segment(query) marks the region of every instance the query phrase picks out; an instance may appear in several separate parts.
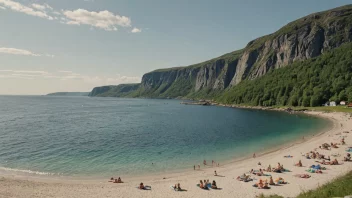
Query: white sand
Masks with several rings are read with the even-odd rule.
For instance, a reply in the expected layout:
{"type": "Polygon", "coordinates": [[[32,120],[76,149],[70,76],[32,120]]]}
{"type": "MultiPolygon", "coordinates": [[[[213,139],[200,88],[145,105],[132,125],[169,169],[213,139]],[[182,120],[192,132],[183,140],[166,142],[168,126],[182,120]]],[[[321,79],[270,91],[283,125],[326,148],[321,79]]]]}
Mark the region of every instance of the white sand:
{"type": "MultiPolygon", "coordinates": [[[[308,179],[295,178],[293,174],[308,173],[304,171],[312,164],[316,164],[313,159],[309,160],[301,156],[301,153],[305,153],[311,151],[323,143],[340,142],[341,135],[346,135],[345,140],[347,144],[337,149],[333,149],[329,151],[317,149],[319,153],[330,155],[333,153],[338,153],[342,156],[337,158],[340,163],[346,154],[345,150],[348,146],[352,146],[352,119],[349,114],[343,113],[327,113],[309,112],[309,114],[322,116],[332,120],[334,124],[333,128],[321,135],[317,135],[311,139],[301,144],[296,144],[291,147],[282,149],[259,157],[229,164],[222,167],[210,168],[198,171],[192,171],[176,174],[152,176],[140,178],[121,178],[127,183],[121,184],[114,184],[106,181],[88,180],[79,181],[77,180],[66,180],[26,177],[15,175],[3,175],[0,179],[0,197],[110,197],[162,197],[229,197],[252,198],[261,193],[268,194],[277,194],[287,197],[293,197],[299,194],[303,190],[313,189],[339,176],[343,175],[352,169],[352,162],[346,162],[342,165],[332,166],[325,166],[329,169],[322,174],[309,173],[312,177],[308,179]],[[251,186],[257,181],[245,183],[235,180],[237,176],[252,169],[266,168],[270,164],[274,168],[279,161],[286,168],[293,172],[281,173],[271,173],[274,179],[280,176],[290,183],[282,186],[273,186],[270,190],[257,189],[251,186]],[[216,180],[218,187],[223,188],[220,190],[210,190],[206,191],[196,187],[200,179],[216,180]],[[170,185],[180,182],[182,187],[188,190],[186,192],[176,192],[170,189],[170,185]],[[144,184],[153,186],[151,191],[135,189],[142,180],[144,184]],[[296,167],[292,165],[301,159],[304,167],[296,167]],[[225,177],[216,177],[212,175],[214,170],[225,177]],[[295,156],[292,158],[284,158],[283,155],[290,155],[295,156]],[[257,165],[260,160],[262,167],[257,165]],[[342,133],[343,131],[349,131],[350,133],[342,133]],[[335,135],[337,132],[342,134],[340,135],[335,135]],[[168,179],[161,179],[164,177],[168,179]]],[[[261,177],[253,176],[258,179],[261,177]]]]}

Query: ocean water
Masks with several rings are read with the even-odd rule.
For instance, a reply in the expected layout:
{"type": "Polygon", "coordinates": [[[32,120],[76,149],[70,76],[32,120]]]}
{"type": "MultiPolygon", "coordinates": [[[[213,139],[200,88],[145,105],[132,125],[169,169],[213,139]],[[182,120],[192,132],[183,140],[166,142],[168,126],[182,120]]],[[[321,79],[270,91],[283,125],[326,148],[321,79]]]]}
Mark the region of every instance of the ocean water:
{"type": "Polygon", "coordinates": [[[84,176],[95,177],[102,177],[114,175],[138,175],[143,174],[171,172],[184,169],[193,169],[193,165],[202,164],[204,159],[210,162],[214,160],[221,164],[234,159],[252,155],[253,152],[259,152],[277,146],[284,145],[293,140],[314,134],[329,124],[326,120],[304,115],[296,114],[292,115],[281,112],[274,112],[228,108],[224,107],[183,105],[177,100],[128,99],[112,98],[66,97],[30,96],[0,96],[0,171],[19,174],[80,177],[84,176]]]}

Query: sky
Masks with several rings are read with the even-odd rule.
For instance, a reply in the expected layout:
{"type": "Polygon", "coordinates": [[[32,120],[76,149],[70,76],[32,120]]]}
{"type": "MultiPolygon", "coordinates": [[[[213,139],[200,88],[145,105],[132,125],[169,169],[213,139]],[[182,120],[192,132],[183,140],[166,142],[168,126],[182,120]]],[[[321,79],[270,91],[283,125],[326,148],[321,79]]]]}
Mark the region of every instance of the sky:
{"type": "Polygon", "coordinates": [[[93,87],[97,86],[139,82],[144,73],[161,68],[184,66],[201,62],[244,47],[250,41],[258,37],[274,32],[289,22],[309,14],[348,4],[352,4],[352,0],[250,0],[96,0],[0,0],[0,95],[41,95],[53,92],[66,91],[91,91],[93,87]]]}

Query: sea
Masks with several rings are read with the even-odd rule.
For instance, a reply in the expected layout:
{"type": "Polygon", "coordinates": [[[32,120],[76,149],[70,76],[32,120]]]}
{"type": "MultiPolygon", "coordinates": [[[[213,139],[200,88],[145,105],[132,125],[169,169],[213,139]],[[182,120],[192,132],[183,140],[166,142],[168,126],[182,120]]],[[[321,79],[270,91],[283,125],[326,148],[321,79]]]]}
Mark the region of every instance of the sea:
{"type": "Polygon", "coordinates": [[[314,135],[331,124],[326,120],[302,114],[291,114],[283,112],[241,109],[213,106],[183,105],[181,100],[139,99],[88,97],[32,96],[0,96],[0,173],[9,174],[38,175],[46,177],[108,177],[114,175],[133,176],[189,170],[193,170],[194,165],[202,164],[204,159],[211,164],[212,160],[222,165],[233,160],[244,158],[271,149],[287,146],[294,141],[314,135]]]}

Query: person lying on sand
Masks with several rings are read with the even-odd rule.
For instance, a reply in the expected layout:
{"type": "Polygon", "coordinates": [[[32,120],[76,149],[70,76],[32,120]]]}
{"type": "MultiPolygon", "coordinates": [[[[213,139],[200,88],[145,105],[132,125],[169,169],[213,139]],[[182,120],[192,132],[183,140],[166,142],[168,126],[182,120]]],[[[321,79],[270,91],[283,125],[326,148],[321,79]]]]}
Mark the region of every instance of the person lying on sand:
{"type": "Polygon", "coordinates": [[[213,180],[211,187],[213,189],[217,189],[217,186],[215,180],[213,180]]]}
{"type": "Polygon", "coordinates": [[[336,145],[338,144],[336,142],[335,144],[331,142],[331,147],[334,148],[340,148],[336,145]]]}
{"type": "Polygon", "coordinates": [[[287,182],[285,182],[283,178],[280,177],[275,180],[277,183],[278,184],[287,184],[287,182]]]}
{"type": "Polygon", "coordinates": [[[114,178],[112,176],[108,182],[113,182],[114,180],[114,178]]]}
{"type": "Polygon", "coordinates": [[[297,174],[293,176],[296,176],[294,177],[305,178],[310,178],[311,176],[307,174],[297,174]]]}
{"type": "Polygon", "coordinates": [[[300,159],[299,161],[296,165],[295,163],[295,166],[302,167],[302,163],[300,159]]]}

